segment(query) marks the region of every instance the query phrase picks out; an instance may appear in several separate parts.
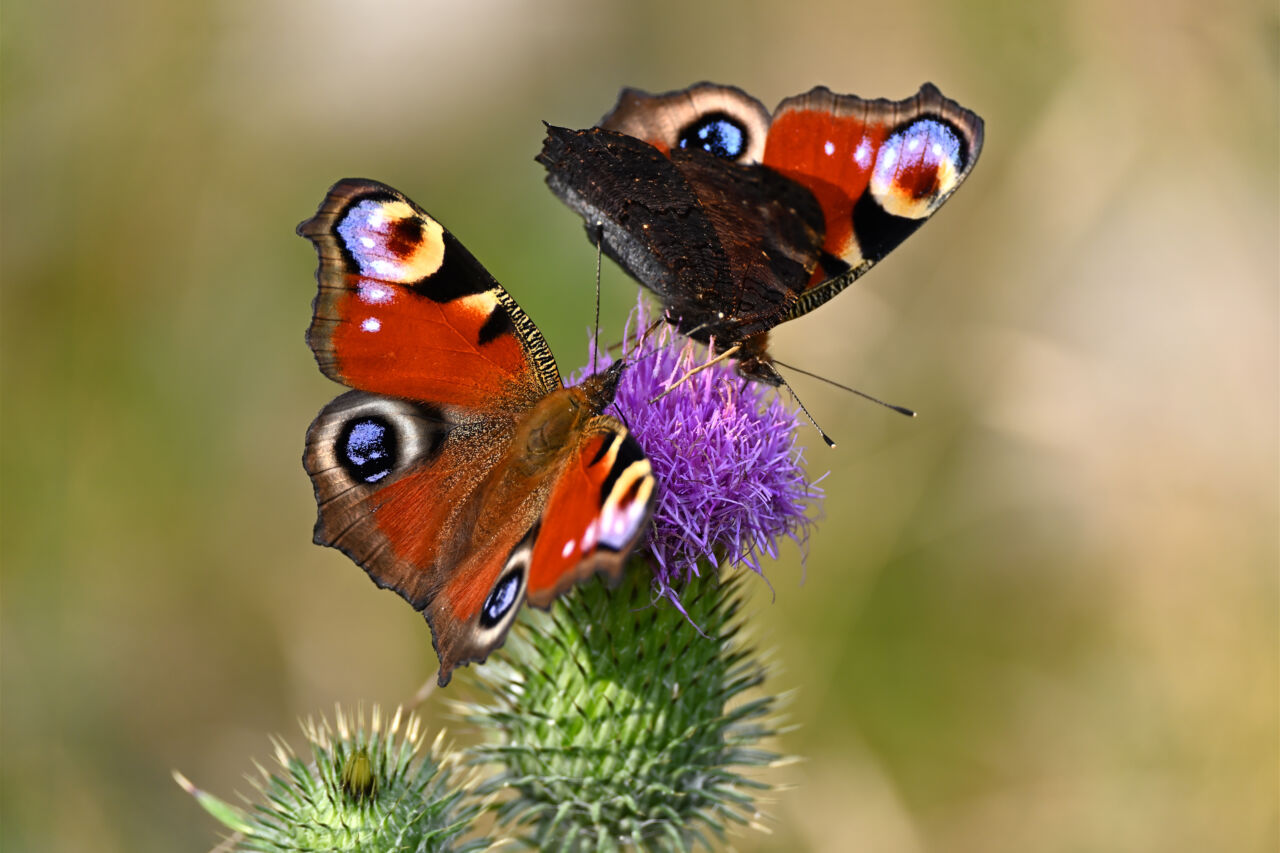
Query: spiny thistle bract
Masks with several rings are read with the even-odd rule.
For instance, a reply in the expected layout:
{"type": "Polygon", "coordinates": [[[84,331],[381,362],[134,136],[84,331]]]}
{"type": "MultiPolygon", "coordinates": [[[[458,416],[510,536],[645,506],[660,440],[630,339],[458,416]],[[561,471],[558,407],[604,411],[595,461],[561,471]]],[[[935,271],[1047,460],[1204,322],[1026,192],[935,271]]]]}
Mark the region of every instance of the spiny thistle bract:
{"type": "Polygon", "coordinates": [[[488,841],[475,841],[459,846],[459,839],[470,830],[483,806],[464,793],[471,785],[456,772],[457,755],[442,746],[442,732],[427,750],[419,718],[396,711],[388,721],[375,705],[367,727],[362,710],[354,716],[338,708],[332,726],[326,719],[303,721],[302,728],[311,748],[311,761],[305,761],[281,740],[275,739],[275,757],[279,766],[274,773],[258,765],[261,778],[250,778],[263,800],[250,810],[238,808],[198,789],[176,772],[176,780],[224,825],[235,832],[235,851],[360,851],[364,853],[421,853],[485,848],[488,841]]]}
{"type": "Polygon", "coordinates": [[[633,849],[688,850],[699,844],[709,850],[731,823],[759,825],[754,797],[768,787],[741,771],[774,763],[778,756],[761,748],[761,741],[775,734],[775,697],[744,698],[743,694],[762,684],[766,672],[755,651],[739,642],[741,599],[736,578],[723,582],[711,571],[693,580],[681,591],[687,617],[665,601],[653,602],[648,570],[632,565],[618,589],[610,590],[601,582],[590,582],[559,601],[548,614],[533,611],[525,617],[504,655],[476,673],[489,694],[487,701],[459,705],[460,712],[493,740],[472,750],[475,760],[498,768],[483,790],[514,792],[498,809],[499,824],[522,835],[524,843],[541,850],[602,851],[633,849]]]}

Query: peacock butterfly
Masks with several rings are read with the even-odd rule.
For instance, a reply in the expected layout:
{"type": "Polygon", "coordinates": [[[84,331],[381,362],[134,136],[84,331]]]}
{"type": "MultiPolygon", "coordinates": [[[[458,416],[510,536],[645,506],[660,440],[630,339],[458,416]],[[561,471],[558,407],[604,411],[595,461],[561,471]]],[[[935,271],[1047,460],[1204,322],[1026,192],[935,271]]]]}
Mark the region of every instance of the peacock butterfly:
{"type": "Polygon", "coordinates": [[[667,320],[699,340],[714,339],[718,351],[736,356],[741,374],[775,385],[783,383],[766,350],[769,329],[815,309],[855,281],[928,219],[970,174],[983,143],[983,120],[925,83],[915,96],[899,101],[834,94],[823,86],[782,101],[771,115],[757,99],[736,88],[702,82],[687,89],[656,95],[624,88],[615,107],[595,128],[575,131],[551,125],[538,161],[545,166],[550,189],[584,219],[590,239],[602,239],[604,251],[663,301],[667,320]]]}
{"type": "Polygon", "coordinates": [[[308,429],[304,459],[319,504],[314,540],[348,554],[381,587],[392,588],[424,614],[430,626],[444,686],[456,666],[485,659],[503,640],[522,601],[544,608],[576,582],[599,571],[615,579],[647,527],[657,492],[649,461],[622,422],[601,412],[613,399],[623,363],[566,389],[545,339],[515,301],[444,227],[398,191],[374,181],[349,179],[335,183],[316,213],[297,230],[313,242],[319,256],[318,285],[308,342],[323,373],[352,389],[325,406],[308,429]]]}

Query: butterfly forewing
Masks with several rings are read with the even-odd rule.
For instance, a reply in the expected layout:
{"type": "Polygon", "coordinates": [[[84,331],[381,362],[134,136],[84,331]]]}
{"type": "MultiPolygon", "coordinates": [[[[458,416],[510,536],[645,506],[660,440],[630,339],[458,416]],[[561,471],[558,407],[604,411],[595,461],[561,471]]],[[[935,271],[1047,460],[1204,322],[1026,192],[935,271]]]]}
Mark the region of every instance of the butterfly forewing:
{"type": "MultiPolygon", "coordinates": [[[[915,96],[899,101],[834,94],[823,86],[783,101],[774,114],[764,155],[764,164],[810,189],[820,203],[827,228],[823,250],[848,265],[850,274],[828,275],[830,269],[816,272],[809,288],[831,290],[827,298],[850,283],[899,245],[945,202],[972,170],[982,146],[983,124],[979,117],[943,96],[932,84],[925,84],[915,96]]],[[[809,310],[821,303],[808,299],[803,310],[809,310]]]]}
{"type": "Polygon", "coordinates": [[[318,289],[308,340],[323,371],[333,379],[362,390],[482,410],[512,405],[524,407],[561,384],[555,361],[542,336],[508,294],[445,228],[397,191],[371,180],[344,180],[333,186],[316,216],[300,225],[299,232],[313,241],[319,254],[318,289]]]}

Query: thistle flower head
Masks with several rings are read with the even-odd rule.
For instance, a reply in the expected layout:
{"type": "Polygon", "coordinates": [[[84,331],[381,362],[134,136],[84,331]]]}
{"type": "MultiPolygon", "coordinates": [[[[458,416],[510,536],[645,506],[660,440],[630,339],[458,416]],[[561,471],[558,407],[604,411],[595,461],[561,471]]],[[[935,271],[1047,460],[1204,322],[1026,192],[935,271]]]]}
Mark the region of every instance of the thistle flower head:
{"type": "Polygon", "coordinates": [[[281,740],[275,740],[277,768],[273,773],[259,766],[260,777],[252,780],[262,799],[252,810],[241,809],[197,788],[175,772],[176,781],[219,821],[238,834],[235,851],[353,850],[410,853],[485,848],[488,841],[475,841],[459,847],[458,839],[470,830],[483,805],[468,797],[466,781],[455,772],[456,756],[446,750],[439,735],[428,749],[419,718],[396,711],[389,719],[375,706],[367,723],[363,711],[353,715],[338,708],[332,725],[327,719],[305,721],[301,726],[310,746],[311,760],[306,762],[281,740]]]}
{"type": "MultiPolygon", "coordinates": [[[[489,701],[461,706],[462,714],[490,738],[472,751],[477,761],[495,768],[487,789],[509,792],[498,814],[498,825],[514,830],[530,848],[581,851],[713,849],[732,823],[759,825],[756,797],[765,786],[750,771],[778,759],[761,744],[776,732],[776,699],[755,694],[766,678],[766,664],[742,639],[740,575],[721,578],[713,569],[723,562],[745,565],[760,574],[762,555],[775,556],[780,538],[804,543],[810,522],[808,511],[822,493],[806,476],[796,436],[801,423],[773,390],[742,380],[729,363],[714,364],[662,396],[693,368],[710,360],[695,343],[677,343],[665,323],[646,334],[643,304],[629,321],[622,356],[629,363],[617,387],[614,406],[648,456],[661,489],[650,535],[615,591],[598,582],[581,585],[557,601],[548,615],[527,611],[502,658],[476,673],[490,694],[489,701]],[[651,578],[676,607],[652,606],[651,578]]],[[[598,357],[596,371],[609,363],[598,357]]]]}
{"type": "MultiPolygon", "coordinates": [[[[778,541],[788,537],[804,547],[812,520],[810,513],[822,496],[821,488],[806,475],[798,435],[803,422],[772,388],[741,378],[729,360],[707,367],[656,401],[693,368],[712,360],[704,348],[692,342],[676,343],[670,325],[659,321],[660,327],[644,334],[650,322],[642,299],[628,321],[621,355],[629,364],[618,386],[614,407],[648,455],[661,488],[652,530],[642,549],[652,555],[656,588],[679,606],[679,586],[700,572],[699,565],[743,565],[762,575],[761,556],[777,557],[778,541]]],[[[602,355],[593,369],[602,369],[608,362],[602,355]]]]}

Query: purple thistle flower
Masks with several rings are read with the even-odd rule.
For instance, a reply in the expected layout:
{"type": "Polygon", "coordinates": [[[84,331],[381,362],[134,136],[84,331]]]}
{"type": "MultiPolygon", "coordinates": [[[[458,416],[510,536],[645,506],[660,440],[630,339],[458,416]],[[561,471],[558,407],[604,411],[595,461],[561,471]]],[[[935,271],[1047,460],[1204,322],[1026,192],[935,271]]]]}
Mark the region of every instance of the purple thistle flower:
{"type": "MultiPolygon", "coordinates": [[[[630,364],[619,382],[614,406],[651,461],[660,489],[652,530],[643,549],[652,555],[656,590],[679,607],[679,586],[700,572],[700,563],[744,565],[763,577],[761,554],[776,559],[778,542],[785,536],[804,548],[813,519],[809,511],[822,498],[822,489],[806,476],[798,433],[805,422],[785,403],[775,389],[741,378],[727,359],[702,371],[661,399],[650,403],[694,367],[711,359],[704,347],[675,335],[667,323],[643,337],[643,329],[650,324],[642,297],[627,323],[621,355],[630,364]]],[[[599,358],[596,369],[602,369],[609,361],[599,358]]]]}

